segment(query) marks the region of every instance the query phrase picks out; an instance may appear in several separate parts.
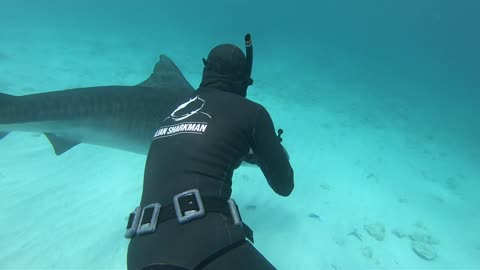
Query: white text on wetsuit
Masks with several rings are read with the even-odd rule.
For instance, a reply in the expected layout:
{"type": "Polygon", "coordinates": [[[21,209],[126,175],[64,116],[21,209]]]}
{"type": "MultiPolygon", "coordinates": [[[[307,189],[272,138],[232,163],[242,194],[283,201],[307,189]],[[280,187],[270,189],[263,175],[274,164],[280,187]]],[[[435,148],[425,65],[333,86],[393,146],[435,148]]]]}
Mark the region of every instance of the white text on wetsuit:
{"type": "Polygon", "coordinates": [[[206,131],[207,125],[207,123],[203,122],[189,122],[185,123],[182,123],[174,125],[160,127],[156,132],[154,136],[154,139],[171,136],[178,134],[186,133],[195,134],[202,134],[206,131]]]}

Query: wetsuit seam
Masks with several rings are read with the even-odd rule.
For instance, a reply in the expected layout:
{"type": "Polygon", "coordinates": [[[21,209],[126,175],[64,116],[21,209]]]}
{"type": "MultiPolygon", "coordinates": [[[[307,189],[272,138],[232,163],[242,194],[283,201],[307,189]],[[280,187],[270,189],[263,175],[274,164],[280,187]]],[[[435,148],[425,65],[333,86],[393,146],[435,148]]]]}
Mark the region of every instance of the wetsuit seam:
{"type": "Polygon", "coordinates": [[[221,186],[219,191],[219,195],[218,195],[221,199],[222,195],[224,186],[224,182],[221,182],[221,186]]]}
{"type": "MultiPolygon", "coordinates": [[[[227,170],[224,171],[224,178],[222,184],[222,189],[224,184],[225,185],[227,178],[227,172],[232,171],[233,166],[233,162],[232,162],[227,166],[227,170]]],[[[222,191],[219,192],[222,193],[222,191]]]]}
{"type": "Polygon", "coordinates": [[[228,234],[229,242],[230,246],[233,242],[232,243],[232,238],[231,234],[230,229],[227,224],[227,220],[228,221],[226,217],[223,215],[221,215],[224,222],[223,223],[224,227],[226,230],[228,234]]]}
{"type": "Polygon", "coordinates": [[[254,121],[252,129],[252,135],[251,133],[252,139],[254,142],[254,138],[256,131],[256,129],[258,121],[258,111],[260,110],[260,106],[257,106],[257,108],[255,114],[254,121]]]}

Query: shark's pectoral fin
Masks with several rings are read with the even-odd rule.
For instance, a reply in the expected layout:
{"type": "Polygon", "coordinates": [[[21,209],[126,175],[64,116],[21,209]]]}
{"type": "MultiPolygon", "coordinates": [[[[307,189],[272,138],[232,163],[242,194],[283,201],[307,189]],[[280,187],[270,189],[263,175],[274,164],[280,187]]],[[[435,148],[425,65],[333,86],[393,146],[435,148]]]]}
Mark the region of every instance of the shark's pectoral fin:
{"type": "Polygon", "coordinates": [[[185,78],[182,73],[173,61],[165,55],[160,55],[160,60],[156,64],[153,72],[149,78],[137,86],[142,86],[152,88],[160,88],[181,89],[187,91],[193,91],[194,89],[191,85],[185,78]]]}
{"type": "Polygon", "coordinates": [[[2,139],[7,135],[8,135],[9,132],[0,132],[0,141],[2,139]]]}
{"type": "Polygon", "coordinates": [[[54,149],[56,155],[60,155],[64,153],[80,143],[78,142],[69,140],[58,136],[52,133],[45,133],[46,136],[50,142],[54,149]]]}

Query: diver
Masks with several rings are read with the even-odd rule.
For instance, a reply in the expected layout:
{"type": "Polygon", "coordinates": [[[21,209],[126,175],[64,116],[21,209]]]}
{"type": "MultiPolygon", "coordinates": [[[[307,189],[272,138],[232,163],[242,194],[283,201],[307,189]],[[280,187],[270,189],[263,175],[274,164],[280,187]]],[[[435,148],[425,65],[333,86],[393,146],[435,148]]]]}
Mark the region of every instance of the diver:
{"type": "Polygon", "coordinates": [[[287,152],[281,143],[281,130],[276,134],[271,117],[262,105],[246,99],[247,89],[253,82],[251,75],[253,55],[251,38],[248,33],[245,37],[247,55],[235,45],[227,44],[216,46],[203,61],[204,66],[201,84],[193,94],[172,107],[177,108],[163,118],[163,122],[154,135],[147,157],[144,175],[143,191],[140,205],[130,215],[125,236],[130,239],[127,260],[128,270],[189,270],[248,269],[263,270],[276,269],[253,245],[253,232],[241,219],[237,205],[231,197],[232,173],[244,161],[258,165],[273,191],[282,196],[289,196],[294,188],[294,175],[287,152]]]}

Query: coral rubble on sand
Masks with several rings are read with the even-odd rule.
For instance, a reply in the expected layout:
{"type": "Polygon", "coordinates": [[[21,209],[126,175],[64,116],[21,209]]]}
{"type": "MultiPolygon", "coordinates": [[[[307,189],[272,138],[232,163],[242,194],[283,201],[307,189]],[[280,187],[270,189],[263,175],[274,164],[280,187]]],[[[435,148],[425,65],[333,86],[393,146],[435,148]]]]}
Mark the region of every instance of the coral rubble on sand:
{"type": "Polygon", "coordinates": [[[434,260],[437,256],[437,252],[434,246],[435,245],[439,244],[438,240],[431,236],[428,231],[426,227],[421,223],[417,223],[415,229],[409,233],[405,230],[397,228],[392,231],[392,233],[401,239],[406,238],[410,239],[412,251],[421,258],[429,261],[434,260]]]}
{"type": "Polygon", "coordinates": [[[364,228],[367,232],[367,233],[378,241],[383,241],[385,237],[385,229],[384,225],[378,222],[377,223],[365,225],[364,228]]]}

